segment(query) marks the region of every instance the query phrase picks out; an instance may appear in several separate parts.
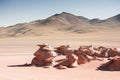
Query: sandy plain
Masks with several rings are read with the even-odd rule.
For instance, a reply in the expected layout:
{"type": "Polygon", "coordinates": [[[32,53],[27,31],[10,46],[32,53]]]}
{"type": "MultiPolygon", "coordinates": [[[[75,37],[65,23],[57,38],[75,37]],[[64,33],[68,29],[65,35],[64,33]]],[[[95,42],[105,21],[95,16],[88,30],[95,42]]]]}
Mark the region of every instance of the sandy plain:
{"type": "Polygon", "coordinates": [[[113,72],[107,71],[103,71],[97,70],[96,71],[97,67],[106,62],[106,60],[102,61],[92,61],[88,63],[81,65],[76,68],[69,68],[65,70],[61,70],[53,68],[32,67],[7,67],[10,65],[18,65],[26,63],[30,63],[33,57],[34,57],[33,54],[39,47],[35,45],[42,43],[46,43],[54,47],[64,44],[66,45],[69,44],[71,45],[72,49],[78,49],[80,45],[91,45],[98,47],[96,46],[115,47],[119,47],[120,49],[120,32],[118,31],[102,31],[100,32],[95,32],[80,34],[73,33],[67,32],[53,32],[50,34],[46,34],[42,36],[36,37],[35,36],[31,37],[25,37],[7,38],[1,38],[0,41],[0,80],[119,80],[120,78],[120,72],[118,71],[111,71],[113,72]]]}

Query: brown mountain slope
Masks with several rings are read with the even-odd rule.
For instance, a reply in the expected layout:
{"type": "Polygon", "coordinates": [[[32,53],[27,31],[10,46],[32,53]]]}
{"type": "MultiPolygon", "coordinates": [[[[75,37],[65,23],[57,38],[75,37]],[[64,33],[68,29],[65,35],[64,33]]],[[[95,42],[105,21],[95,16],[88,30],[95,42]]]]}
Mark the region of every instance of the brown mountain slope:
{"type": "Polygon", "coordinates": [[[53,33],[66,31],[80,33],[92,32],[96,31],[107,30],[117,29],[117,31],[120,27],[120,14],[112,17],[105,20],[101,20],[96,18],[97,19],[91,19],[91,20],[81,16],[77,16],[69,13],[64,12],[60,14],[56,14],[43,20],[38,20],[27,23],[22,23],[7,27],[1,28],[0,29],[0,36],[39,36],[47,34],[53,34],[53,33]]]}

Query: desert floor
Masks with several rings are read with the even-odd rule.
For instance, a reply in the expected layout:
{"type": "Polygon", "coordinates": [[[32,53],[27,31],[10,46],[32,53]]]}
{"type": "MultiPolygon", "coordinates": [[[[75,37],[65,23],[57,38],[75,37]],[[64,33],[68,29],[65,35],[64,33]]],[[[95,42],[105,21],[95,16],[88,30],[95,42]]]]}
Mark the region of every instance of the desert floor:
{"type": "Polygon", "coordinates": [[[120,72],[118,71],[111,71],[113,72],[107,71],[102,71],[96,70],[97,67],[106,62],[106,60],[102,61],[92,61],[88,63],[78,66],[80,67],[74,68],[69,68],[65,70],[60,70],[53,68],[32,67],[7,67],[10,65],[18,65],[26,63],[30,63],[33,57],[33,53],[40,47],[36,46],[36,45],[40,43],[46,43],[52,46],[53,47],[58,46],[62,44],[66,44],[64,45],[70,44],[73,50],[79,48],[80,45],[89,45],[91,44],[95,46],[115,47],[120,47],[120,32],[118,31],[103,31],[101,32],[97,32],[81,34],[71,33],[67,32],[50,34],[51,35],[47,34],[43,36],[35,37],[29,37],[5,38],[1,38],[0,41],[0,80],[120,80],[120,72]]]}

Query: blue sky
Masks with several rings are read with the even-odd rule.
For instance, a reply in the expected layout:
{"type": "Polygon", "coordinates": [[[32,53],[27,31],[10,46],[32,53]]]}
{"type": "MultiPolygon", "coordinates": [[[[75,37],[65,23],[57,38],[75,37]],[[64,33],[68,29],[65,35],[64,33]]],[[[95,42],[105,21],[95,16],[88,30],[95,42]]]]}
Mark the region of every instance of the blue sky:
{"type": "Polygon", "coordinates": [[[79,16],[83,16],[91,19],[94,18],[106,19],[106,18],[120,14],[120,0],[0,0],[0,26],[8,26],[13,25],[19,23],[28,22],[32,21],[46,18],[57,13],[66,12],[74,14],[79,16]]]}

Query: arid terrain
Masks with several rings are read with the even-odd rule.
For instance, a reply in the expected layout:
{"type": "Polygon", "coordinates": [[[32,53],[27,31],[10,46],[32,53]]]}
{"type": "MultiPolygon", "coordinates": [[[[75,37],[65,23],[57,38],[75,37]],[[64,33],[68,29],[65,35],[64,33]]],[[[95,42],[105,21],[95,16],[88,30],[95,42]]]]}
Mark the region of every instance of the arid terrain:
{"type": "Polygon", "coordinates": [[[108,71],[104,71],[96,70],[100,65],[107,62],[107,60],[101,61],[96,60],[82,65],[80,65],[76,68],[70,68],[63,70],[61,70],[53,68],[31,67],[8,67],[14,65],[19,65],[27,63],[31,63],[32,58],[34,57],[33,54],[39,47],[35,45],[39,44],[44,43],[48,44],[52,46],[52,48],[62,45],[71,45],[72,50],[73,49],[77,49],[82,45],[92,45],[97,47],[100,46],[104,46],[110,48],[120,48],[120,14],[109,18],[104,20],[96,19],[88,19],[84,17],[80,16],[76,16],[72,14],[64,12],[60,14],[56,14],[47,18],[47,19],[33,21],[28,23],[22,23],[6,27],[0,27],[0,76],[0,80],[81,80],[119,80],[119,76],[120,72],[118,71],[111,71],[113,72],[108,71]]]}
{"type": "Polygon", "coordinates": [[[102,30],[97,32],[83,33],[85,34],[72,33],[68,31],[51,31],[51,33],[47,33],[44,35],[38,36],[20,37],[2,38],[0,40],[0,79],[3,80],[118,80],[120,79],[119,74],[120,76],[120,72],[118,71],[103,71],[97,70],[96,71],[97,67],[106,62],[106,60],[102,61],[97,61],[97,60],[81,65],[80,65],[76,68],[70,68],[63,70],[61,70],[53,68],[32,67],[9,67],[7,66],[14,65],[18,65],[26,63],[30,63],[33,57],[33,53],[40,47],[36,46],[36,45],[40,43],[46,43],[52,46],[53,48],[60,45],[65,44],[65,45],[70,44],[73,50],[74,49],[78,49],[80,45],[91,45],[91,44],[95,46],[115,47],[119,47],[120,49],[120,34],[119,30],[102,30]]]}
{"type": "Polygon", "coordinates": [[[82,16],[77,16],[73,14],[65,12],[63,12],[59,14],[55,14],[45,19],[32,21],[33,22],[24,23],[20,23],[6,27],[0,27],[0,38],[10,37],[14,37],[29,36],[45,36],[49,34],[53,35],[54,34],[57,32],[57,33],[61,33],[60,32],[63,31],[62,33],[67,32],[72,33],[70,34],[75,33],[81,34],[85,33],[89,33],[107,30],[120,30],[120,14],[116,15],[106,19],[102,20],[98,18],[90,19],[87,18],[82,16]]]}
{"type": "Polygon", "coordinates": [[[0,0],[0,80],[120,80],[120,0],[0,0]]]}

